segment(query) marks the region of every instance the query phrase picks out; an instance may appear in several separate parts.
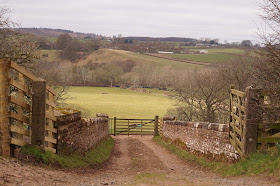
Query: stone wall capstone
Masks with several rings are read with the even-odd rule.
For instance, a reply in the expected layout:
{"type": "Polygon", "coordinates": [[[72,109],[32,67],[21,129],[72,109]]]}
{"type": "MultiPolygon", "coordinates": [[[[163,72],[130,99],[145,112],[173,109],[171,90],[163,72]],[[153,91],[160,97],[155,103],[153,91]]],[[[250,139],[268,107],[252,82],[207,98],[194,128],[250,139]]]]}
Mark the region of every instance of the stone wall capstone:
{"type": "Polygon", "coordinates": [[[227,124],[221,124],[202,122],[197,122],[175,121],[164,121],[163,126],[162,132],[164,137],[173,140],[179,139],[184,142],[186,146],[190,151],[197,152],[204,154],[212,155],[213,157],[217,156],[224,155],[228,160],[233,161],[239,158],[239,156],[236,151],[234,147],[230,144],[229,139],[229,134],[228,132],[229,128],[227,124]]]}

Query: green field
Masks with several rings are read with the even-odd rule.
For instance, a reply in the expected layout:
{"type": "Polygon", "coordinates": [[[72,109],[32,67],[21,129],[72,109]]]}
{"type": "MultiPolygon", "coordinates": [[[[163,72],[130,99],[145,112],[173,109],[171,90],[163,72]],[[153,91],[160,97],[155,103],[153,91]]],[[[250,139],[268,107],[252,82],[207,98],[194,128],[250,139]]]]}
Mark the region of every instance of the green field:
{"type": "Polygon", "coordinates": [[[56,50],[40,50],[39,54],[40,58],[41,59],[45,59],[52,62],[57,61],[59,61],[58,51],[56,50]],[[43,55],[48,55],[47,57],[43,57],[43,55]]]}
{"type": "Polygon", "coordinates": [[[212,53],[214,54],[209,53],[211,54],[169,54],[168,56],[175,58],[189,60],[203,62],[214,63],[218,63],[225,62],[238,57],[237,55],[223,54],[212,53]]]}
{"type": "MultiPolygon", "coordinates": [[[[189,60],[201,62],[216,63],[226,62],[232,59],[234,59],[238,57],[238,55],[240,55],[244,54],[248,50],[236,48],[215,48],[195,49],[193,48],[189,50],[193,52],[197,52],[201,50],[206,50],[210,53],[206,54],[169,54],[168,56],[175,58],[189,60]]],[[[248,52],[253,53],[253,49],[248,52]]]]}
{"type": "Polygon", "coordinates": [[[190,49],[190,51],[194,51],[193,52],[202,50],[206,50],[210,53],[208,54],[221,53],[225,53],[238,54],[242,54],[247,50],[235,48],[207,48],[205,49],[190,49]]]}
{"type": "Polygon", "coordinates": [[[107,113],[111,119],[112,117],[125,118],[153,118],[157,115],[162,116],[166,114],[168,108],[173,107],[168,97],[163,95],[163,91],[156,91],[151,94],[141,92],[137,92],[126,89],[115,88],[101,87],[70,87],[69,94],[70,100],[69,98],[66,102],[70,107],[74,107],[79,109],[82,108],[87,111],[87,117],[95,117],[96,113],[107,113]]]}

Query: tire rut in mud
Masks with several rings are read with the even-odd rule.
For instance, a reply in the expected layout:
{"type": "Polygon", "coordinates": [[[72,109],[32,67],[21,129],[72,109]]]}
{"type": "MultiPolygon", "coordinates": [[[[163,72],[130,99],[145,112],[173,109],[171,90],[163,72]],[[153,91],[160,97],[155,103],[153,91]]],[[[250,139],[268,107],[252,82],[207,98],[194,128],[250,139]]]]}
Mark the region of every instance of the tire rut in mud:
{"type": "Polygon", "coordinates": [[[128,147],[128,152],[131,159],[131,165],[130,163],[131,171],[133,171],[138,173],[141,172],[157,172],[166,170],[166,168],[158,156],[156,156],[152,149],[149,148],[149,147],[139,140],[132,137],[130,139],[130,137],[126,139],[128,147]]]}

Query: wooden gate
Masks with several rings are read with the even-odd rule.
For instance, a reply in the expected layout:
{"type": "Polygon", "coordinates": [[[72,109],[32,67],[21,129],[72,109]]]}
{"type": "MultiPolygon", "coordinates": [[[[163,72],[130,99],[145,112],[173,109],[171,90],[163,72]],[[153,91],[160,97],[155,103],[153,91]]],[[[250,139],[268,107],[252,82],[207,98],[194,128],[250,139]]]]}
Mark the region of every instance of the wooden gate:
{"type": "Polygon", "coordinates": [[[46,150],[56,153],[57,136],[56,119],[54,115],[54,110],[56,107],[55,101],[56,92],[52,88],[48,86],[44,80],[40,79],[29,72],[22,67],[13,62],[0,59],[0,156],[12,156],[14,148],[28,144],[36,145],[40,144],[46,150]]]}
{"type": "Polygon", "coordinates": [[[142,135],[158,135],[158,116],[157,116],[153,119],[129,119],[119,118],[113,117],[115,118],[110,118],[109,127],[109,133],[115,136],[118,135],[142,135]]]}
{"type": "Polygon", "coordinates": [[[231,89],[230,98],[230,115],[229,134],[229,138],[230,142],[235,148],[239,155],[242,155],[243,147],[243,142],[244,128],[245,122],[244,118],[245,112],[245,93],[234,89],[231,89]]]}
{"type": "Polygon", "coordinates": [[[230,116],[229,135],[229,139],[231,143],[235,148],[238,153],[243,157],[258,150],[263,150],[268,149],[275,146],[276,144],[280,144],[280,126],[279,115],[280,107],[278,102],[274,100],[280,91],[276,89],[265,90],[261,89],[251,88],[246,89],[246,92],[239,91],[232,88],[230,95],[230,116]]]}

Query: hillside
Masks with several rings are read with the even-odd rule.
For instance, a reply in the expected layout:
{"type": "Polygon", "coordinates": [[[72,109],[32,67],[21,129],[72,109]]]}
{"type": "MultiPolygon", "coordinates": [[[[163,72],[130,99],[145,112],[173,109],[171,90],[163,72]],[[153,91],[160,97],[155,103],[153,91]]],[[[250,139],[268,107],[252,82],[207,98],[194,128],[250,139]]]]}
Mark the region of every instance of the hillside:
{"type": "Polygon", "coordinates": [[[105,63],[117,61],[121,61],[132,60],[139,64],[139,63],[156,64],[154,65],[165,66],[169,66],[175,69],[199,68],[200,68],[200,66],[192,64],[184,63],[166,59],[162,59],[155,57],[128,51],[118,50],[106,49],[102,49],[90,55],[85,59],[79,62],[85,64],[89,62],[101,63],[105,63]]]}
{"type": "MultiPolygon", "coordinates": [[[[78,65],[85,65],[89,63],[106,63],[117,62],[121,61],[132,60],[138,64],[154,64],[160,66],[169,66],[174,69],[186,69],[193,68],[191,69],[200,68],[202,67],[199,65],[185,63],[172,60],[164,59],[156,57],[122,50],[105,49],[101,49],[85,57],[77,62],[78,65]]],[[[58,61],[59,59],[58,55],[56,50],[41,50],[40,53],[41,59],[43,59],[51,61],[58,61]],[[43,57],[46,53],[49,57],[43,57]]]]}
{"type": "MultiPolygon", "coordinates": [[[[211,48],[206,50],[210,53],[206,54],[162,54],[152,53],[142,54],[123,50],[107,49],[101,49],[92,53],[93,54],[83,56],[76,64],[81,66],[86,65],[90,63],[95,64],[118,62],[121,62],[131,60],[138,64],[152,64],[163,67],[164,66],[168,66],[174,69],[178,69],[182,70],[187,69],[193,69],[204,68],[214,63],[228,62],[229,61],[236,58],[241,55],[247,52],[251,52],[249,53],[254,55],[253,50],[248,50],[232,48],[211,48]]],[[[59,61],[57,50],[41,50],[40,53],[41,58],[50,61],[59,61]]],[[[195,52],[199,51],[201,49],[190,49],[190,51],[195,52]]]]}
{"type": "MultiPolygon", "coordinates": [[[[67,33],[68,34],[72,37],[75,38],[94,39],[108,39],[112,37],[108,37],[101,35],[100,35],[93,33],[86,33],[76,32],[69,30],[61,29],[41,28],[17,28],[19,29],[14,29],[25,33],[29,33],[35,35],[35,36],[46,37],[58,37],[59,35],[67,33]]],[[[140,37],[132,36],[130,37],[123,37],[124,39],[142,41],[157,41],[170,42],[174,42],[191,43],[189,42],[195,43],[199,41],[199,40],[192,38],[172,37],[140,37]]]]}
{"type": "Polygon", "coordinates": [[[14,29],[21,32],[33,34],[33,35],[43,37],[57,37],[62,34],[66,34],[66,33],[70,35],[71,37],[76,38],[93,39],[100,39],[104,38],[104,36],[95,34],[93,33],[84,33],[74,32],[69,30],[59,29],[41,28],[21,28],[17,29],[14,29]]]}
{"type": "Polygon", "coordinates": [[[174,37],[124,37],[124,38],[129,40],[146,41],[155,41],[172,42],[192,42],[194,43],[199,41],[199,40],[191,38],[174,37]]]}

